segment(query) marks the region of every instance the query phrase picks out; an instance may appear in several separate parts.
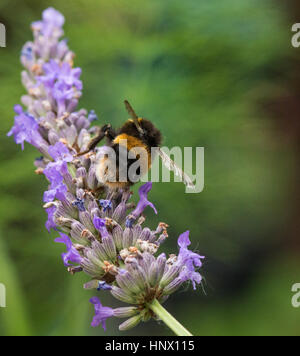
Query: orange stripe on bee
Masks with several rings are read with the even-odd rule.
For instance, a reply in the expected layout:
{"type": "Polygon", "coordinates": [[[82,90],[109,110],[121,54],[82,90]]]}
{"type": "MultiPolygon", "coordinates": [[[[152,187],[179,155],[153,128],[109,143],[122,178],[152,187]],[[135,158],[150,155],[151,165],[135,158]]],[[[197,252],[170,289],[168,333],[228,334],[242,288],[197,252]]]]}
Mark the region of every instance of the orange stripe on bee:
{"type": "MultiPolygon", "coordinates": [[[[144,167],[143,170],[146,167],[150,168],[151,166],[151,153],[147,145],[144,143],[139,139],[133,136],[128,135],[124,133],[119,135],[114,139],[113,143],[116,144],[122,145],[127,148],[128,152],[129,151],[135,148],[144,148],[147,152],[147,161],[146,158],[142,159],[141,166],[144,167]],[[124,141],[126,140],[127,142],[124,141]]],[[[137,151],[137,156],[139,159],[139,154],[137,151]]]]}
{"type": "Polygon", "coordinates": [[[135,137],[128,135],[124,133],[125,134],[121,134],[116,137],[113,142],[115,144],[119,144],[125,146],[126,146],[126,143],[127,143],[127,149],[130,150],[135,147],[142,147],[149,151],[148,147],[139,139],[135,137]],[[122,142],[122,141],[127,140],[127,142],[122,142]]]}
{"type": "MultiPolygon", "coordinates": [[[[141,123],[143,119],[144,118],[138,118],[138,122],[141,123]]],[[[135,121],[132,119],[128,119],[128,121],[133,122],[135,121]]]]}

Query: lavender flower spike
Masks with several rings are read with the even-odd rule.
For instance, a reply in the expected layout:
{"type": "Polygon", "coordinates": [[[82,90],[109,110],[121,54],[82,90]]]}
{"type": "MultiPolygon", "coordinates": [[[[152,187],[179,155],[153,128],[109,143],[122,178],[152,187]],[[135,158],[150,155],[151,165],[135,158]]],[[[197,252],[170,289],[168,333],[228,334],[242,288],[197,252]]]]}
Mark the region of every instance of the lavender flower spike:
{"type": "Polygon", "coordinates": [[[93,328],[101,324],[105,329],[107,317],[129,318],[119,325],[119,330],[127,330],[152,318],[161,319],[178,335],[190,335],[179,323],[163,310],[162,304],[189,279],[195,288],[201,281],[201,276],[198,271],[204,257],[188,249],[191,243],[188,230],[178,238],[179,254],[168,256],[158,252],[167,236],[167,224],[161,222],[154,231],[144,225],[146,218],[141,216],[148,205],[157,213],[155,206],[147,199],[153,183],[149,182],[139,188],[139,202],[134,210],[130,191],[121,189],[112,191],[97,179],[96,168],[97,159],[106,152],[107,147],[103,146],[95,153],[78,157],[77,153],[85,151],[96,130],[91,127],[91,122],[98,118],[94,110],[77,109],[78,101],[82,94],[81,69],[74,67],[74,53],[68,48],[67,41],[61,38],[63,32],[64,16],[54,8],[44,10],[42,20],[32,24],[34,40],[25,44],[21,53],[21,61],[23,65],[22,82],[27,92],[21,99],[24,108],[19,105],[15,106],[15,122],[7,136],[14,136],[15,142],[23,148],[25,141],[37,148],[42,156],[34,161],[37,174],[44,175],[50,184],[44,195],[44,207],[48,216],[45,228],[58,230],[60,235],[55,241],[66,245],[67,252],[62,253],[62,260],[69,273],[85,272],[89,280],[83,287],[102,293],[110,293],[113,297],[129,306],[113,309],[102,305],[98,297],[90,299],[95,308],[95,315],[92,322],[93,328]]]}

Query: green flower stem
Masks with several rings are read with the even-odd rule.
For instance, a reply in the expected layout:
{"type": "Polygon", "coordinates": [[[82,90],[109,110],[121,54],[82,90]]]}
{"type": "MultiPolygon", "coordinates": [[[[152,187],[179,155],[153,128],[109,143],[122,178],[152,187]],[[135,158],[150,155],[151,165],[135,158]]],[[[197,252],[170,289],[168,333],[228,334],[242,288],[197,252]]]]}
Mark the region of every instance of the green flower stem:
{"type": "Polygon", "coordinates": [[[162,305],[155,299],[154,301],[148,304],[148,308],[152,310],[177,336],[193,336],[190,332],[179,323],[166,309],[164,309],[162,305]]]}

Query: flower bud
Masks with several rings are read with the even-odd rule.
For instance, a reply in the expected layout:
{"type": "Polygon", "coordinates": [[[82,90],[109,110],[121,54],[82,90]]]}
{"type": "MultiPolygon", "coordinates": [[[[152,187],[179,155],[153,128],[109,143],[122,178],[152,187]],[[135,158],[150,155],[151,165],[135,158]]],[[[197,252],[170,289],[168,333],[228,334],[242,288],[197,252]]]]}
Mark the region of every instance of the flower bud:
{"type": "Polygon", "coordinates": [[[134,316],[127,320],[118,326],[120,331],[125,331],[130,329],[138,325],[142,319],[142,317],[139,313],[139,315],[134,316]]]}

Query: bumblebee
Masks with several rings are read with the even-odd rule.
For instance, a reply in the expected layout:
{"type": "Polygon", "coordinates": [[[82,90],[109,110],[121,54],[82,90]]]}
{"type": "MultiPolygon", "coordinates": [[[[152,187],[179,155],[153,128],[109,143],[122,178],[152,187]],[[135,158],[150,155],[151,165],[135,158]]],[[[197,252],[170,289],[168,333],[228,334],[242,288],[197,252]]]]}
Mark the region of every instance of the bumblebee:
{"type": "Polygon", "coordinates": [[[138,181],[135,179],[149,170],[153,161],[154,152],[158,154],[166,167],[177,175],[181,177],[183,182],[190,188],[195,188],[191,180],[160,147],[162,142],[162,134],[154,125],[151,121],[137,116],[129,102],[125,99],[124,104],[131,118],[125,122],[123,126],[118,130],[114,130],[109,123],[99,128],[95,136],[89,143],[87,148],[84,152],[80,152],[77,157],[88,153],[96,148],[96,147],[105,137],[107,141],[106,147],[110,147],[114,151],[115,162],[111,162],[111,157],[106,153],[96,156],[96,175],[99,181],[111,189],[127,189],[138,181]],[[129,174],[131,168],[138,163],[135,175],[129,174]],[[140,154],[144,152],[147,154],[140,154]]]}

